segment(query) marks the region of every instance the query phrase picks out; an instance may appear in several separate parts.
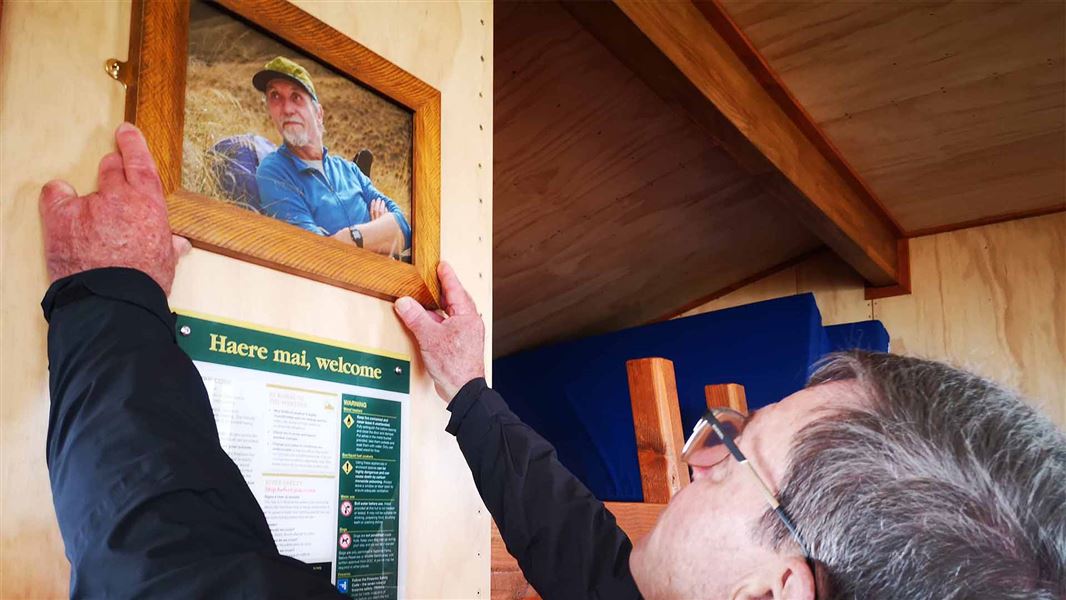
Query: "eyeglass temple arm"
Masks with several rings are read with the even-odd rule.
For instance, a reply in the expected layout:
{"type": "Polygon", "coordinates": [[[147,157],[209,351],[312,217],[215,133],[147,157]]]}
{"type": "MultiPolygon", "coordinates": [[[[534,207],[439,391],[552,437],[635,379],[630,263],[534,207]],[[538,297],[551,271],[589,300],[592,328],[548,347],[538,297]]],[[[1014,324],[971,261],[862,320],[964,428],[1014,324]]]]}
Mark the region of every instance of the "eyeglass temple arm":
{"type": "Polygon", "coordinates": [[[767,502],[802,548],[805,554],[809,556],[809,549],[793,523],[781,506],[778,499],[745,456],[736,445],[733,439],[722,431],[720,424],[714,416],[709,414],[707,419],[710,424],[729,451],[739,463],[746,467],[757,482],[767,502]]]}
{"type": "Polygon", "coordinates": [[[763,479],[731,439],[726,436],[722,436],[724,443],[740,464],[746,467],[753,477],[758,483],[761,491],[768,504],[777,515],[802,548],[805,554],[808,554],[809,550],[792,521],[781,506],[779,501],[776,496],[770,489],[763,479]]]}
{"type": "Polygon", "coordinates": [[[770,507],[776,511],[780,508],[780,504],[778,500],[755,470],[752,464],[745,458],[739,461],[743,465],[749,470],[758,483],[761,491],[770,507]]]}

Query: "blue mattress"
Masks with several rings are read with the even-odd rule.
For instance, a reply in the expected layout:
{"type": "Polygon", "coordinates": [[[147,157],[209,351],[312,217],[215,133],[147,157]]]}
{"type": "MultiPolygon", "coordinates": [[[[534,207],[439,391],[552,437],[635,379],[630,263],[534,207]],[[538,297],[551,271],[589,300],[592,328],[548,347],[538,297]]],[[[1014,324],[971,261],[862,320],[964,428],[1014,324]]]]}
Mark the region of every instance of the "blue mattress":
{"type": "Polygon", "coordinates": [[[888,334],[878,320],[823,328],[813,294],[802,294],[532,349],[493,361],[493,383],[519,417],[556,446],[560,460],[602,500],[643,501],[625,363],[634,358],[661,357],[674,361],[682,423],[687,434],[705,410],[703,385],[719,383],[744,384],[750,410],[776,401],[802,388],[813,364],[828,352],[855,347],[885,351],[888,347],[888,334]]]}

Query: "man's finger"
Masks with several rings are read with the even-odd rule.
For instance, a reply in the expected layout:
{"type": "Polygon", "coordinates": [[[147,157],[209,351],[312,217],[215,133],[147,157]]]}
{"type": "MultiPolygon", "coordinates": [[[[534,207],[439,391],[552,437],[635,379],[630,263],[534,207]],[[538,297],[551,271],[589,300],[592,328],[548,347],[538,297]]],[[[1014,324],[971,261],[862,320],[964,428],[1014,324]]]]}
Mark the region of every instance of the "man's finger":
{"type": "Polygon", "coordinates": [[[441,261],[437,270],[442,289],[445,310],[450,316],[461,315],[472,315],[477,314],[476,307],[472,299],[463,287],[451,266],[446,261],[441,261]]]}
{"type": "Polygon", "coordinates": [[[124,121],[116,130],[116,140],[123,162],[125,178],[130,184],[146,190],[162,189],[154,161],[141,132],[134,126],[124,121]]]}
{"type": "Polygon", "coordinates": [[[438,324],[430,317],[428,312],[412,298],[408,297],[400,297],[394,305],[394,308],[400,318],[408,329],[413,333],[420,344],[423,337],[433,328],[438,324]]]}
{"type": "Polygon", "coordinates": [[[104,191],[115,189],[126,183],[126,177],[124,173],[124,166],[122,156],[116,152],[105,155],[101,160],[98,167],[98,189],[104,191]]]}
{"type": "Polygon", "coordinates": [[[73,199],[77,198],[77,194],[74,188],[68,183],[62,180],[53,180],[43,185],[39,198],[39,209],[42,216],[49,213],[73,199]]]}

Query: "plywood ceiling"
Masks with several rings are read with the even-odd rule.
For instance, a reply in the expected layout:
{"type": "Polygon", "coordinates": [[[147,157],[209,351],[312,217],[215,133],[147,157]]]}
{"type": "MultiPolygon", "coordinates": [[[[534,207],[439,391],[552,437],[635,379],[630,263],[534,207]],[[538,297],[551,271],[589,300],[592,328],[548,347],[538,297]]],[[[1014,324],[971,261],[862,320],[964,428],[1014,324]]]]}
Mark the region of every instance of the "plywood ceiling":
{"type": "Polygon", "coordinates": [[[1063,207],[1066,190],[1066,3],[1058,1],[1000,2],[769,2],[754,0],[722,0],[728,12],[789,89],[908,234],[1021,214],[1046,212],[1063,207]]]}
{"type": "Polygon", "coordinates": [[[541,344],[643,324],[676,308],[818,247],[820,243],[775,202],[690,120],[678,106],[666,103],[618,61],[556,3],[495,4],[494,95],[494,351],[498,356],[541,344]]]}

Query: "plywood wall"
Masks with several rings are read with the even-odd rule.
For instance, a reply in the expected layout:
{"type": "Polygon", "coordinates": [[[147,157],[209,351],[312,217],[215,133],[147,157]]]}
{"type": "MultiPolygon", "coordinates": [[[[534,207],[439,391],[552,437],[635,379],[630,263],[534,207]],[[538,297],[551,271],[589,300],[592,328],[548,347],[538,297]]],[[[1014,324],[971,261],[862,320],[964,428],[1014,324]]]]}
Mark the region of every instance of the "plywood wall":
{"type": "MultiPolygon", "coordinates": [[[[760,188],[758,182],[705,133],[677,103],[662,99],[557,2],[499,3],[495,18],[495,150],[494,255],[495,355],[499,357],[536,346],[635,326],[669,312],[681,300],[701,297],[818,247],[821,242],[798,223],[794,215],[760,188]]],[[[602,3],[591,9],[599,18],[611,16],[616,9],[602,3]]]]}
{"type": "Polygon", "coordinates": [[[1060,425],[1066,427],[1066,212],[911,239],[913,294],[867,302],[864,298],[862,280],[831,254],[821,254],[686,313],[693,314],[802,292],[814,292],[826,325],[872,318],[881,320],[891,335],[892,351],[951,362],[1018,389],[1060,425]]]}
{"type": "MultiPolygon", "coordinates": [[[[48,284],[42,257],[36,193],[50,177],[66,177],[82,192],[94,189],[97,159],[111,149],[111,132],[123,115],[123,89],[103,74],[104,59],[126,56],[130,9],[129,2],[69,2],[5,2],[0,37],[0,204],[2,211],[2,355],[0,359],[0,453],[2,457],[0,512],[0,599],[66,597],[68,568],[51,505],[44,455],[48,403],[45,325],[38,304],[48,284]]],[[[453,263],[491,326],[492,3],[445,1],[428,3],[299,3],[301,7],[442,91],[442,256],[453,263]]],[[[453,438],[443,430],[447,416],[420,364],[413,365],[411,451],[409,528],[402,542],[408,563],[407,598],[475,598],[489,595],[489,521],[453,438]]],[[[171,301],[174,306],[412,355],[415,351],[388,303],[201,251],[195,251],[181,263],[171,301]]]]}

